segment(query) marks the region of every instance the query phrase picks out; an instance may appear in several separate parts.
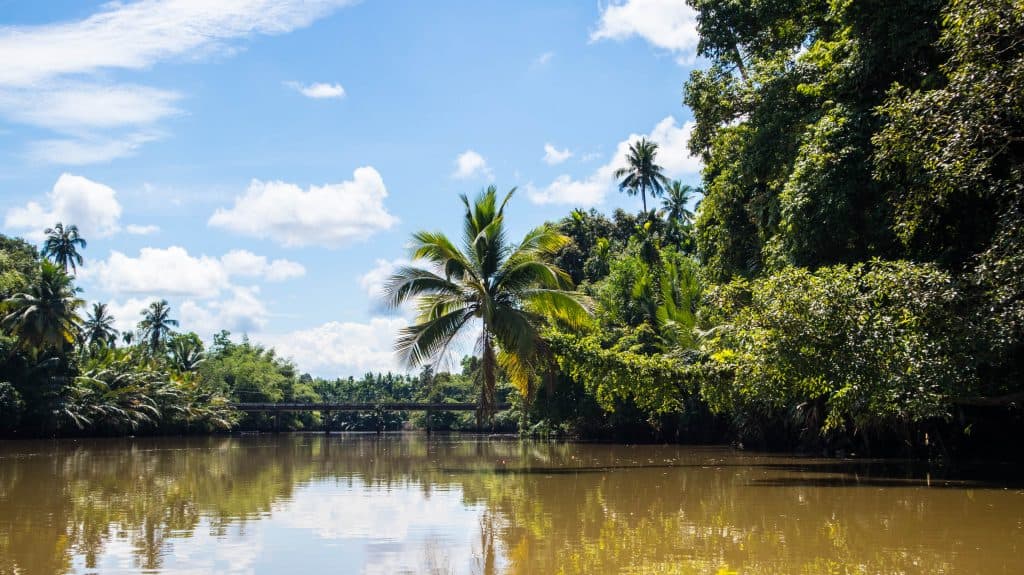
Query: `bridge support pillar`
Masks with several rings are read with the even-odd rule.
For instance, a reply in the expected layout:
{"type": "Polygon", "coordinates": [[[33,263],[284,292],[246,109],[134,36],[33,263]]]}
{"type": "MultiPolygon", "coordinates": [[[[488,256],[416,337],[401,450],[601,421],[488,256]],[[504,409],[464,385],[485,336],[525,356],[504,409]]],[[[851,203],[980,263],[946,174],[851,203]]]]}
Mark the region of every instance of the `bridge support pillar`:
{"type": "Polygon", "coordinates": [[[425,422],[426,432],[429,437],[432,432],[432,410],[427,409],[425,413],[425,422]]]}
{"type": "Polygon", "coordinates": [[[325,435],[330,435],[331,415],[331,411],[325,411],[324,414],[324,431],[325,435]]]}

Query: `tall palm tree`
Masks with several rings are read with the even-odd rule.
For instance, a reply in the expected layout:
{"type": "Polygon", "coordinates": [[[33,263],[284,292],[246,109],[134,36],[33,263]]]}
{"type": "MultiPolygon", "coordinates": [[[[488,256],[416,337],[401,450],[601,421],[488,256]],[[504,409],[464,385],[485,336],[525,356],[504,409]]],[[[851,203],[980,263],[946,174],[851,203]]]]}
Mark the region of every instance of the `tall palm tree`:
{"type": "Polygon", "coordinates": [[[697,195],[700,194],[700,190],[684,184],[677,180],[672,180],[665,190],[665,197],[662,204],[670,223],[680,222],[686,225],[691,224],[695,216],[694,212],[687,208],[687,204],[697,195]]]}
{"type": "Polygon", "coordinates": [[[17,293],[3,302],[3,327],[15,336],[21,346],[37,351],[50,349],[61,353],[73,344],[79,332],[80,320],[76,310],[84,303],[77,295],[80,290],[73,286],[71,278],[53,262],[42,261],[38,278],[22,293],[17,293]]]}
{"type": "Polygon", "coordinates": [[[115,345],[118,336],[118,332],[113,326],[115,318],[110,315],[106,304],[102,303],[94,303],[90,314],[86,319],[83,325],[86,339],[90,345],[96,345],[101,343],[111,347],[115,345]]]}
{"type": "Polygon", "coordinates": [[[539,330],[546,321],[557,321],[572,327],[587,323],[590,314],[581,295],[571,291],[572,283],[568,275],[553,263],[554,254],[571,240],[547,223],[528,232],[519,244],[511,244],[506,239],[504,209],[515,190],[510,191],[499,205],[496,187],[490,186],[472,202],[464,195],[460,197],[465,207],[463,244],[460,250],[444,233],[422,231],[414,234],[411,249],[413,261],[425,263],[430,269],[411,266],[402,267],[388,280],[385,292],[388,305],[397,307],[412,300],[417,303],[418,315],[414,324],[402,330],[395,346],[402,360],[411,367],[428,363],[442,355],[457,336],[475,331],[477,349],[481,356],[481,396],[480,419],[488,417],[493,410],[497,371],[500,366],[524,396],[529,397],[531,382],[541,369],[545,346],[539,330]]]}
{"type": "Polygon", "coordinates": [[[83,256],[78,252],[79,247],[83,249],[87,246],[86,240],[80,236],[79,231],[76,225],[65,226],[59,222],[53,227],[45,230],[47,237],[42,250],[43,255],[55,263],[63,267],[65,274],[71,269],[72,273],[77,273],[77,266],[83,265],[83,256]]]}
{"type": "Polygon", "coordinates": [[[163,349],[164,342],[174,327],[178,326],[178,321],[170,318],[170,305],[165,299],[151,303],[143,312],[143,318],[138,327],[142,333],[142,337],[148,342],[151,351],[155,353],[163,349]]]}
{"type": "Polygon", "coordinates": [[[617,169],[614,173],[614,178],[619,181],[619,189],[632,196],[640,193],[643,203],[643,211],[647,214],[646,199],[648,192],[653,198],[661,195],[668,184],[668,178],[664,175],[662,167],[656,163],[658,144],[643,137],[639,140],[631,144],[626,158],[627,166],[617,169]]]}

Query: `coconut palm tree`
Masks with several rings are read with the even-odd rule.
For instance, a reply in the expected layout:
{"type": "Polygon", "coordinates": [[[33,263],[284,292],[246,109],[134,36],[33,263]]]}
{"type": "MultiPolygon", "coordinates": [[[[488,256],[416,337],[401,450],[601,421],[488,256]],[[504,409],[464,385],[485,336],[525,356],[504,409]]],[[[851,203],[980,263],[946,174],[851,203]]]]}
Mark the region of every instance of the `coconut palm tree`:
{"type": "Polygon", "coordinates": [[[496,187],[490,186],[472,202],[465,196],[460,196],[465,207],[463,241],[461,250],[444,233],[422,231],[413,235],[411,253],[413,261],[425,264],[429,269],[412,266],[401,267],[389,280],[385,290],[387,304],[394,308],[410,301],[416,301],[418,314],[414,324],[402,330],[395,345],[401,359],[411,367],[429,363],[443,355],[455,338],[470,333],[476,336],[476,347],[481,357],[480,372],[481,396],[480,419],[488,417],[493,410],[497,373],[500,366],[523,395],[529,398],[532,380],[540,373],[545,346],[539,330],[547,321],[557,321],[573,327],[583,324],[590,319],[585,300],[573,291],[569,275],[553,263],[554,254],[571,240],[547,223],[528,232],[519,244],[511,244],[506,239],[504,209],[515,190],[510,191],[499,205],[496,187]]]}
{"type": "Polygon", "coordinates": [[[84,260],[77,248],[85,249],[87,245],[86,240],[80,236],[79,231],[76,225],[65,226],[59,222],[53,227],[45,230],[47,237],[44,243],[42,254],[63,268],[66,274],[70,269],[72,273],[77,273],[77,266],[81,266],[84,260]]]}
{"type": "Polygon", "coordinates": [[[170,343],[169,350],[171,363],[180,373],[194,372],[205,359],[202,341],[193,332],[185,335],[178,335],[173,337],[170,343]]]}
{"type": "Polygon", "coordinates": [[[614,178],[619,181],[619,189],[631,196],[641,194],[644,213],[647,213],[646,204],[646,199],[648,192],[653,198],[661,195],[668,184],[668,179],[663,173],[663,168],[655,163],[658,148],[658,144],[645,138],[631,144],[626,158],[627,166],[617,169],[614,173],[614,178]]]}
{"type": "Polygon", "coordinates": [[[84,303],[77,295],[80,290],[73,286],[71,278],[53,262],[42,261],[39,276],[24,293],[17,293],[3,302],[3,317],[0,324],[17,338],[20,345],[35,351],[50,349],[61,353],[73,344],[79,332],[80,320],[76,310],[84,303]]]}
{"type": "Polygon", "coordinates": [[[665,190],[665,195],[662,204],[670,223],[680,222],[686,225],[692,224],[695,214],[687,206],[693,197],[700,194],[700,190],[685,184],[677,180],[672,180],[665,190]]]}
{"type": "Polygon", "coordinates": [[[83,325],[84,334],[86,339],[90,345],[96,345],[101,343],[108,346],[113,347],[116,343],[118,332],[113,326],[115,318],[110,315],[106,304],[102,303],[94,303],[90,314],[86,319],[83,325]]]}
{"type": "Polygon", "coordinates": [[[143,318],[138,326],[143,338],[147,341],[152,352],[156,353],[163,349],[164,342],[174,327],[178,326],[178,321],[170,318],[170,305],[165,299],[151,303],[143,312],[143,318]]]}

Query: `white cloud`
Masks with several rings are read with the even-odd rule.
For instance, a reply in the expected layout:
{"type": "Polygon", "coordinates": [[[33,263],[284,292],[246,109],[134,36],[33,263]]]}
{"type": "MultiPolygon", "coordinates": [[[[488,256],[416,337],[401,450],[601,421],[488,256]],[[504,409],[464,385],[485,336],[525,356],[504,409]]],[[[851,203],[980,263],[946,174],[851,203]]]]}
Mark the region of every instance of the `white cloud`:
{"type": "Polygon", "coordinates": [[[47,196],[44,204],[30,202],[23,207],[10,208],[6,213],[4,223],[5,227],[23,231],[29,239],[38,240],[43,237],[43,230],[59,222],[69,225],[77,225],[83,237],[87,239],[112,235],[119,230],[119,221],[122,209],[113,188],[80,176],[65,173],[60,176],[47,196]]]}
{"type": "Polygon", "coordinates": [[[338,6],[349,4],[350,0],[236,0],[225,2],[201,2],[158,0],[144,0],[131,3],[114,2],[105,4],[100,11],[82,20],[47,25],[6,27],[0,31],[0,85],[27,86],[41,83],[59,76],[97,72],[103,69],[142,69],[164,60],[188,55],[199,56],[229,48],[229,41],[260,34],[282,34],[308,25],[338,6]]]}
{"type": "Polygon", "coordinates": [[[559,151],[555,146],[547,142],[544,146],[545,154],[543,158],[544,162],[550,165],[555,165],[563,163],[572,156],[572,152],[567,148],[559,151]]]}
{"type": "Polygon", "coordinates": [[[142,225],[130,224],[125,227],[126,232],[133,235],[150,235],[159,232],[159,226],[153,225],[142,225]]]}
{"type": "Polygon", "coordinates": [[[129,298],[125,300],[112,299],[107,302],[108,311],[114,317],[114,327],[122,333],[136,331],[137,327],[150,303],[169,298],[171,307],[171,317],[179,321],[178,331],[192,331],[207,339],[223,329],[236,333],[252,333],[261,331],[267,324],[270,314],[259,297],[260,291],[257,286],[228,286],[223,298],[201,300],[151,295],[129,298]]]}
{"type": "Polygon", "coordinates": [[[393,260],[377,259],[374,268],[363,274],[359,279],[359,283],[367,295],[372,299],[379,299],[383,296],[385,283],[395,272],[399,267],[411,265],[410,260],[403,258],[399,258],[393,260]]]}
{"type": "MultiPolygon", "coordinates": [[[[666,175],[676,178],[686,175],[698,174],[702,168],[701,160],[690,152],[688,145],[694,122],[690,121],[677,126],[674,116],[668,116],[659,122],[647,137],[659,145],[657,160],[665,170],[666,175]]],[[[624,161],[625,154],[620,143],[620,162],[624,161]]],[[[630,143],[639,138],[631,137],[630,143]]]]}
{"type": "Polygon", "coordinates": [[[259,298],[260,289],[256,286],[245,287],[239,286],[231,286],[225,299],[200,303],[190,299],[186,300],[181,304],[179,313],[182,328],[193,331],[206,338],[223,329],[237,333],[251,333],[260,331],[266,326],[270,313],[259,298]]]}
{"type": "Polygon", "coordinates": [[[673,116],[668,116],[659,122],[648,135],[632,134],[625,140],[618,143],[615,153],[610,161],[596,169],[592,174],[581,180],[574,179],[567,175],[561,175],[544,188],[538,188],[529,183],[526,187],[527,195],[536,204],[567,204],[581,206],[592,206],[602,203],[607,193],[616,187],[614,173],[617,168],[624,166],[630,145],[644,136],[659,145],[657,161],[664,169],[664,173],[671,178],[678,178],[699,173],[701,166],[699,159],[689,153],[687,145],[694,122],[688,122],[678,126],[673,116]]]}
{"type": "Polygon", "coordinates": [[[316,327],[275,335],[267,334],[259,336],[259,342],[275,347],[280,355],[294,360],[301,370],[324,376],[357,375],[371,371],[405,371],[399,365],[392,348],[399,331],[408,325],[407,320],[401,317],[387,318],[376,317],[365,323],[353,322],[329,322],[316,327]]]}
{"type": "Polygon", "coordinates": [[[146,143],[160,139],[159,135],[151,133],[133,133],[114,138],[100,137],[89,135],[73,138],[39,140],[29,143],[27,155],[29,159],[49,164],[68,165],[78,166],[108,162],[115,159],[134,155],[139,148],[146,143]]]}
{"type": "Polygon", "coordinates": [[[234,277],[258,278],[268,281],[281,281],[304,275],[306,270],[301,264],[283,259],[270,261],[266,258],[245,250],[233,250],[218,259],[204,255],[192,257],[184,247],[173,246],[166,248],[143,247],[135,258],[118,251],[112,251],[107,259],[92,263],[83,270],[82,278],[97,282],[99,287],[108,293],[168,297],[214,298],[223,291],[238,289],[229,282],[234,277]]]}
{"type": "Polygon", "coordinates": [[[309,24],[351,0],[235,0],[219,2],[205,2],[182,0],[142,0],[135,2],[108,2],[91,16],[78,20],[31,26],[6,26],[0,31],[0,118],[75,135],[70,139],[44,139],[28,143],[30,158],[56,164],[77,165],[104,162],[129,155],[154,138],[152,130],[142,130],[179,111],[174,105],[182,96],[174,91],[110,81],[110,70],[142,70],[167,60],[198,59],[214,53],[226,53],[238,48],[237,41],[261,34],[270,35],[286,33],[309,24]],[[109,134],[109,130],[127,129],[128,133],[109,134]]]}
{"type": "Polygon", "coordinates": [[[294,90],[309,98],[316,99],[341,99],[346,95],[346,91],[340,84],[336,83],[331,84],[325,83],[314,83],[306,85],[292,81],[284,84],[294,90]]]}
{"type": "Polygon", "coordinates": [[[172,246],[168,248],[141,248],[138,257],[130,257],[118,251],[112,251],[107,259],[96,262],[88,266],[87,277],[96,281],[103,290],[117,294],[137,294],[170,296],[214,297],[228,286],[229,275],[219,260],[207,256],[193,257],[182,247],[172,246]]]}
{"type": "Polygon", "coordinates": [[[7,117],[16,122],[62,131],[86,128],[114,128],[128,126],[148,125],[177,112],[174,103],[181,97],[177,93],[143,86],[129,85],[101,85],[74,83],[41,89],[0,91],[0,109],[7,117]]]}
{"type": "Polygon", "coordinates": [[[121,302],[115,299],[107,302],[108,311],[114,319],[114,327],[121,333],[135,331],[139,322],[141,321],[144,310],[154,301],[158,301],[161,298],[151,297],[141,297],[139,298],[130,298],[121,302]]]}
{"type": "Polygon", "coordinates": [[[262,277],[270,281],[281,281],[305,275],[306,269],[299,263],[283,259],[278,259],[270,261],[264,256],[258,255],[246,250],[233,250],[221,257],[221,261],[226,271],[231,275],[251,277],[262,277]]]}
{"type": "Polygon", "coordinates": [[[352,180],[336,184],[310,187],[306,192],[297,185],[279,181],[269,182],[253,180],[245,194],[236,198],[232,208],[216,210],[207,223],[211,226],[223,228],[240,234],[271,239],[287,246],[319,245],[333,247],[368,238],[376,232],[393,226],[398,220],[386,210],[383,202],[388,194],[380,174],[373,167],[362,167],[355,170],[352,180]]]}
{"type": "Polygon", "coordinates": [[[485,158],[474,150],[467,150],[458,156],[455,161],[456,170],[452,173],[452,177],[458,179],[467,179],[477,177],[485,177],[488,179],[493,179],[493,174],[488,166],[485,158]]]}
{"type": "Polygon", "coordinates": [[[583,180],[574,180],[570,176],[562,174],[544,188],[536,188],[532,183],[525,186],[528,198],[536,204],[565,204],[583,206],[593,206],[602,202],[610,184],[611,183],[602,178],[592,176],[583,180]]]}
{"type": "Polygon", "coordinates": [[[283,259],[271,260],[244,250],[234,250],[219,258],[190,255],[184,248],[174,246],[167,248],[143,248],[135,258],[113,250],[107,259],[92,263],[79,276],[88,284],[94,284],[101,290],[116,297],[109,304],[119,329],[133,329],[141,317],[142,310],[152,301],[165,298],[171,301],[175,317],[181,321],[180,329],[199,333],[202,337],[208,337],[222,329],[244,333],[259,332],[267,325],[270,314],[260,297],[260,286],[244,286],[232,284],[231,280],[238,277],[257,278],[268,281],[280,281],[303,275],[306,269],[298,263],[283,259]],[[124,304],[118,298],[125,297],[124,304]]]}
{"type": "Polygon", "coordinates": [[[606,39],[622,40],[635,36],[641,37],[653,45],[676,54],[681,63],[692,62],[699,40],[697,29],[697,15],[693,8],[681,0],[628,0],[624,2],[611,2],[602,11],[598,28],[589,36],[592,42],[606,39]]]}

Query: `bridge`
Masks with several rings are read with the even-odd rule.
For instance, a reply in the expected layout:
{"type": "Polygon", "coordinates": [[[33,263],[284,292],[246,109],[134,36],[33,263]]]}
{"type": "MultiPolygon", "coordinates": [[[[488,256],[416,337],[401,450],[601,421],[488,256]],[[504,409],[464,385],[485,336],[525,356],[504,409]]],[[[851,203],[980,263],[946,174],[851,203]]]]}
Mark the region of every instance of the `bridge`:
{"type": "MultiPolygon", "coordinates": [[[[304,403],[300,402],[258,402],[256,403],[235,403],[231,406],[238,411],[254,413],[258,412],[273,413],[275,417],[275,430],[278,426],[278,415],[283,412],[301,412],[318,411],[326,414],[324,429],[325,434],[330,434],[330,413],[336,411],[427,411],[427,433],[431,433],[429,414],[434,411],[477,411],[481,407],[476,403],[412,402],[337,403],[325,402],[304,403]]],[[[512,408],[510,403],[501,403],[493,406],[493,411],[503,411],[512,408]]]]}

